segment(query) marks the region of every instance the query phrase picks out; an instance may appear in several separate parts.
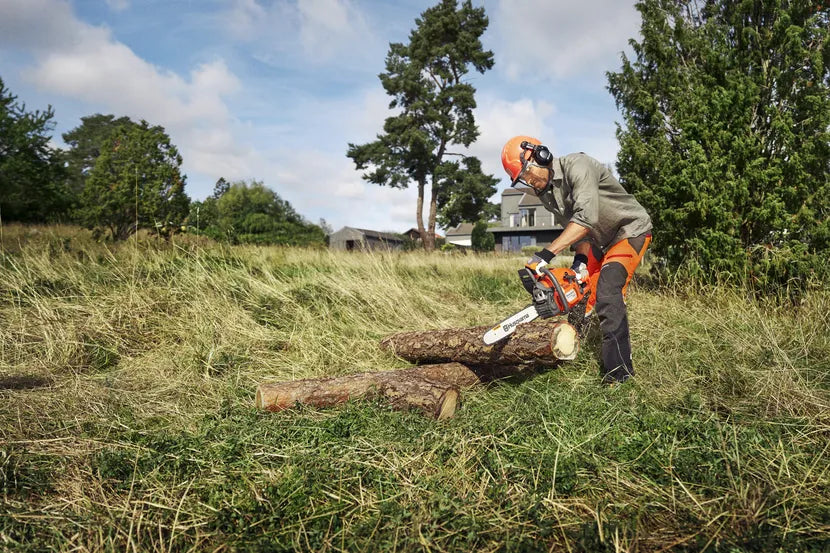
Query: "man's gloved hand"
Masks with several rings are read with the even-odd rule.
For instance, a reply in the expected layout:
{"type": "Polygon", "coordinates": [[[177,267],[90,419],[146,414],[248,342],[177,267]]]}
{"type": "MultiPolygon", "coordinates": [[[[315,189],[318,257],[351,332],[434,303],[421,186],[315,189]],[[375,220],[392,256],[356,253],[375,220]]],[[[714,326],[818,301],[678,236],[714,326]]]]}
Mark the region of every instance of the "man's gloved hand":
{"type": "Polygon", "coordinates": [[[575,272],[578,282],[583,283],[588,280],[589,274],[587,269],[587,265],[588,259],[586,255],[582,254],[575,254],[574,259],[571,269],[575,272]]]}
{"type": "Polygon", "coordinates": [[[543,249],[536,253],[529,259],[525,265],[526,268],[531,270],[536,276],[543,276],[543,270],[547,265],[555,256],[555,254],[549,250],[543,248],[543,249]]]}

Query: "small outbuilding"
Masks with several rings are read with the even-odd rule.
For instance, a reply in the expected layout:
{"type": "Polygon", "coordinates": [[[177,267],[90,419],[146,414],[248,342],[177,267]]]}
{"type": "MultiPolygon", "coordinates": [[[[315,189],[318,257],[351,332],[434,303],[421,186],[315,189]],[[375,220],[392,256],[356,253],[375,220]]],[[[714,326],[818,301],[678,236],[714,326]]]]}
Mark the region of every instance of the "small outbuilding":
{"type": "Polygon", "coordinates": [[[335,249],[350,251],[357,250],[376,250],[380,249],[393,250],[401,249],[404,242],[403,236],[394,233],[382,232],[365,229],[353,228],[347,226],[333,233],[329,237],[329,247],[335,249]]]}
{"type": "Polygon", "coordinates": [[[463,247],[472,247],[472,231],[475,224],[464,222],[452,228],[446,230],[446,240],[448,243],[463,247]]]}

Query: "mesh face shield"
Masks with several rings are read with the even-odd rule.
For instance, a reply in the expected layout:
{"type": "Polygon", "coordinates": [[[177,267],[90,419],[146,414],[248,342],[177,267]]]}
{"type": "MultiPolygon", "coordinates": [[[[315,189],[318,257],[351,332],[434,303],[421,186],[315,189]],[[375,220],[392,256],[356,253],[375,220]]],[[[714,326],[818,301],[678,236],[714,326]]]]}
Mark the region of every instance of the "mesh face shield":
{"type": "Polygon", "coordinates": [[[552,179],[552,172],[550,166],[543,166],[531,161],[523,160],[522,165],[522,169],[515,179],[511,182],[511,187],[526,192],[530,192],[538,196],[539,195],[545,192],[550,188],[552,179]],[[546,169],[548,173],[548,178],[544,188],[540,191],[527,182],[525,176],[529,167],[536,167],[542,169],[546,169]]]}

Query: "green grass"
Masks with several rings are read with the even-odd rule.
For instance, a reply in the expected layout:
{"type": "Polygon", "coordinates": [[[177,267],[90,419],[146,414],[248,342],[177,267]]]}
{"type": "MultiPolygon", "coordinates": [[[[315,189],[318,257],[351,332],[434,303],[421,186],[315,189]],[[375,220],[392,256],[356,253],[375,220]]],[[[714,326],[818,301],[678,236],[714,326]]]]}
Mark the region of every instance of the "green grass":
{"type": "Polygon", "coordinates": [[[515,274],[524,259],[493,255],[349,254],[317,250],[222,246],[180,237],[169,243],[145,237],[119,245],[98,244],[78,229],[4,226],[0,262],[0,551],[724,551],[827,551],[830,546],[830,292],[812,292],[798,308],[759,302],[740,289],[633,288],[628,298],[637,378],[616,389],[599,386],[596,336],[586,343],[576,361],[523,380],[465,391],[463,406],[453,419],[440,423],[373,402],[354,402],[327,411],[299,407],[273,415],[252,408],[258,382],[400,368],[407,364],[379,350],[378,339],[396,331],[488,324],[524,306],[528,299],[515,274]]]}

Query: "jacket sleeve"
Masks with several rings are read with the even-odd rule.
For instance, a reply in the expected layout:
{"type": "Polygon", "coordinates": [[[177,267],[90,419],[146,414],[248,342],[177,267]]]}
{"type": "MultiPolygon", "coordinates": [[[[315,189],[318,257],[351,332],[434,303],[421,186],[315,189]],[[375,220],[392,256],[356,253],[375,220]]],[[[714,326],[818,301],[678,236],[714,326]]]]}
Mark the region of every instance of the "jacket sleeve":
{"type": "Polygon", "coordinates": [[[585,159],[575,161],[568,172],[568,179],[571,185],[573,204],[573,214],[570,221],[592,230],[597,226],[599,218],[599,173],[592,163],[585,159]]]}

